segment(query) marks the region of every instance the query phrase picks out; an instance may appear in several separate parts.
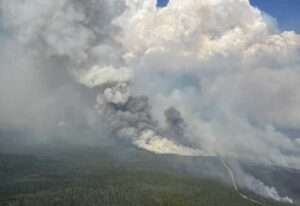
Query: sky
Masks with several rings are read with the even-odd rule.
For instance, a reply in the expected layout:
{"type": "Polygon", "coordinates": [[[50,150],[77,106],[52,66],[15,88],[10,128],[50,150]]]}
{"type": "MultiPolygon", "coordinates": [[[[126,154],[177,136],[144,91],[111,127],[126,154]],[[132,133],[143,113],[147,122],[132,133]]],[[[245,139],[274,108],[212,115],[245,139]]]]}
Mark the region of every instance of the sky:
{"type": "Polygon", "coordinates": [[[265,1],[259,0],[251,0],[252,4],[257,7],[269,14],[277,19],[280,28],[286,30],[294,30],[298,32],[299,34],[300,30],[300,12],[299,14],[300,6],[300,1],[298,0],[269,0],[265,1]]]}
{"type": "MultiPolygon", "coordinates": [[[[251,0],[252,5],[257,7],[261,10],[265,12],[273,17],[277,20],[279,27],[282,30],[293,30],[298,32],[299,34],[300,30],[300,1],[298,0],[251,0]]],[[[158,6],[165,6],[168,2],[170,0],[158,0],[158,6]]]]}

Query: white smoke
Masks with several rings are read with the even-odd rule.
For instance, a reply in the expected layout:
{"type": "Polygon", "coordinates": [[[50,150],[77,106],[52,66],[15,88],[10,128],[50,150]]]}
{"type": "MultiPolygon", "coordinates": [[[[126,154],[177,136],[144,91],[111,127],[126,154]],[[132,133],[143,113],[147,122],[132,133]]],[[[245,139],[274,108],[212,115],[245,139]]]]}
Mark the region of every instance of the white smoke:
{"type": "MultiPolygon", "coordinates": [[[[120,105],[126,104],[130,96],[129,88],[129,84],[132,78],[132,71],[126,68],[116,69],[112,67],[105,67],[101,68],[96,66],[89,70],[85,73],[79,75],[79,81],[83,84],[91,88],[97,87],[105,89],[102,94],[106,101],[110,103],[117,104],[122,104],[120,105]]],[[[102,99],[100,95],[98,99],[102,99]]]]}
{"type": "Polygon", "coordinates": [[[209,156],[209,154],[207,154],[200,150],[190,148],[185,146],[179,145],[167,138],[156,135],[153,131],[149,130],[145,130],[141,135],[134,143],[135,144],[139,147],[152,152],[160,154],[178,154],[182,156],[209,156]]]}
{"type": "Polygon", "coordinates": [[[266,198],[272,199],[277,201],[284,202],[292,204],[295,202],[290,198],[286,196],[287,197],[281,197],[279,193],[276,188],[268,186],[261,181],[243,171],[240,166],[236,165],[235,164],[234,170],[237,176],[239,177],[238,180],[239,185],[243,186],[245,190],[246,189],[247,189],[253,192],[266,198]]]}
{"type": "Polygon", "coordinates": [[[132,75],[133,75],[132,71],[126,68],[115,69],[115,68],[111,66],[103,67],[95,66],[90,69],[91,70],[85,71],[83,71],[79,76],[80,82],[85,85],[91,88],[98,86],[106,85],[112,83],[127,83],[131,81],[133,77],[132,75]]]}
{"type": "MultiPolygon", "coordinates": [[[[257,194],[267,198],[282,202],[293,204],[294,202],[292,199],[287,196],[282,198],[276,189],[276,188],[265,185],[264,183],[257,179],[249,175],[246,179],[245,182],[245,187],[252,191],[253,191],[257,194]]],[[[244,178],[246,177],[244,176],[243,176],[244,178]]]]}
{"type": "MultiPolygon", "coordinates": [[[[19,63],[26,62],[26,69],[30,68],[45,74],[52,69],[68,71],[75,81],[97,92],[96,109],[113,136],[123,138],[144,149],[160,154],[164,153],[190,156],[220,154],[227,157],[253,161],[259,163],[300,169],[300,148],[299,139],[292,140],[281,129],[300,130],[300,91],[298,87],[300,80],[300,36],[292,31],[279,31],[274,20],[249,4],[249,0],[171,0],[168,7],[157,9],[155,0],[138,1],[134,0],[54,0],[47,2],[40,0],[0,0],[0,13],[4,30],[9,34],[6,38],[8,42],[14,42],[24,55],[25,60],[19,63]]],[[[0,112],[9,125],[16,116],[6,112],[6,107],[1,107],[0,112]]],[[[280,195],[258,182],[261,193],[267,192],[273,198],[280,195]]],[[[0,57],[1,66],[5,67],[4,75],[10,72],[10,66],[0,57]]],[[[2,89],[11,85],[1,85],[1,89],[11,98],[11,93],[2,89]]],[[[3,93],[0,105],[7,105],[3,93]]],[[[257,190],[256,186],[246,183],[252,191],[257,190]]],[[[8,48],[7,46],[0,49],[3,54],[8,48]]],[[[12,71],[17,72],[16,66],[12,71]]]]}

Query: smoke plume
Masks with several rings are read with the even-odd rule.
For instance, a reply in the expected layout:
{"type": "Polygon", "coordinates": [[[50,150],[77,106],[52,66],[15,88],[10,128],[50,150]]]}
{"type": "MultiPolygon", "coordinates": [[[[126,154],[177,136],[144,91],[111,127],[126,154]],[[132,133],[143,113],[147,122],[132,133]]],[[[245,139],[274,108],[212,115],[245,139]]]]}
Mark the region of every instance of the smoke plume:
{"type": "MultiPolygon", "coordinates": [[[[143,149],[160,154],[174,154],[188,156],[215,156],[219,154],[223,157],[269,165],[300,169],[300,147],[299,138],[292,138],[287,131],[300,131],[300,91],[298,87],[300,80],[300,35],[292,31],[281,31],[277,28],[275,20],[252,6],[248,0],[171,0],[166,8],[156,8],[156,0],[54,0],[50,1],[34,0],[0,0],[0,39],[1,43],[0,56],[0,122],[3,127],[28,127],[40,130],[65,126],[87,124],[89,128],[97,128],[100,136],[104,134],[112,138],[129,142],[143,149]],[[68,115],[60,115],[66,108],[82,111],[79,116],[71,117],[79,122],[69,121],[68,115]]],[[[284,201],[274,188],[270,188],[240,172],[238,174],[246,179],[241,185],[265,196],[284,201]]]]}

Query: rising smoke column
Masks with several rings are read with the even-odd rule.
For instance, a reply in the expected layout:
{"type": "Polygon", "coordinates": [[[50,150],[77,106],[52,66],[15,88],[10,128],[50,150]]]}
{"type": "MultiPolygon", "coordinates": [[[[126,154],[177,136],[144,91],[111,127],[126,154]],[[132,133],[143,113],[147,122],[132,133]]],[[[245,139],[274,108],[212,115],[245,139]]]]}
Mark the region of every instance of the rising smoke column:
{"type": "MultiPolygon", "coordinates": [[[[291,139],[281,129],[300,130],[300,92],[297,87],[300,82],[299,66],[300,36],[292,31],[278,31],[275,20],[250,5],[249,0],[172,0],[167,7],[158,9],[154,0],[145,1],[129,0],[54,0],[50,2],[39,0],[0,0],[1,25],[9,35],[1,38],[18,45],[28,65],[24,64],[25,69],[33,68],[42,73],[51,69],[66,70],[75,82],[97,91],[95,98],[95,111],[106,121],[112,137],[123,138],[139,147],[158,153],[167,153],[192,156],[203,155],[214,155],[216,151],[226,157],[248,160],[263,164],[300,169],[299,139],[291,139]]],[[[3,63],[6,73],[10,72],[10,66],[3,63]]],[[[17,55],[19,61],[22,55],[17,55]]]]}
{"type": "Polygon", "coordinates": [[[138,147],[160,154],[177,154],[185,156],[201,156],[206,154],[200,150],[193,149],[182,145],[178,145],[175,141],[160,135],[167,131],[164,133],[174,133],[168,136],[174,138],[184,138],[183,120],[179,112],[175,109],[171,107],[165,111],[166,120],[168,125],[167,129],[160,128],[156,121],[153,120],[149,103],[148,97],[144,96],[132,96],[130,90],[130,85],[133,77],[131,71],[125,68],[116,69],[112,67],[102,68],[96,68],[94,67],[84,75],[80,75],[82,83],[90,87],[96,87],[99,92],[97,98],[96,108],[99,114],[105,118],[110,126],[111,132],[115,137],[122,138],[130,141],[138,147]]]}

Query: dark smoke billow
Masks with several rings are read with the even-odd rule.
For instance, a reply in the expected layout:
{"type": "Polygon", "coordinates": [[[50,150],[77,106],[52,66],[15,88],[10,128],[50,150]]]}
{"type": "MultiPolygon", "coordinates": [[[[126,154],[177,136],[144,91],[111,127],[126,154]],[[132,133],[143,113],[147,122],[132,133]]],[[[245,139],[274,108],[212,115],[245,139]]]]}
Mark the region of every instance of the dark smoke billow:
{"type": "MultiPolygon", "coordinates": [[[[126,140],[138,147],[159,154],[173,154],[185,156],[216,156],[254,162],[260,164],[300,169],[300,149],[299,138],[291,138],[283,131],[300,129],[300,92],[298,88],[300,81],[299,66],[300,36],[292,31],[279,31],[272,19],[250,4],[248,0],[198,0],[171,0],[166,8],[157,8],[154,0],[145,1],[127,0],[55,0],[47,2],[40,0],[0,0],[0,39],[3,45],[0,50],[0,124],[8,128],[31,128],[41,133],[59,128],[68,128],[69,131],[84,127],[88,130],[96,128],[100,136],[104,134],[109,137],[126,140]],[[64,114],[65,108],[82,112],[78,115],[64,114]]],[[[239,168],[233,168],[244,181],[239,181],[240,186],[279,201],[290,201],[290,199],[280,197],[276,189],[265,185],[239,168]]]]}
{"type": "MultiPolygon", "coordinates": [[[[109,76],[105,79],[100,80],[97,85],[94,85],[99,92],[97,98],[96,108],[100,116],[103,116],[105,120],[106,120],[113,135],[119,138],[125,139],[132,142],[139,147],[158,153],[168,153],[185,155],[190,156],[196,156],[202,153],[201,151],[176,144],[176,139],[171,140],[170,137],[176,138],[175,137],[180,138],[180,135],[184,133],[183,122],[184,121],[181,117],[180,113],[175,109],[171,107],[165,111],[166,120],[169,128],[161,128],[151,115],[151,107],[147,96],[131,96],[129,87],[131,83],[129,78],[119,79],[115,75],[109,76]],[[160,135],[170,133],[174,129],[178,130],[174,134],[174,136],[170,135],[168,138],[160,135]],[[181,118],[180,120],[175,118],[181,118]]],[[[120,72],[116,69],[110,68],[113,71],[108,71],[105,73],[112,72],[120,72]]],[[[124,72],[122,78],[126,76],[124,72]]],[[[87,78],[85,81],[89,81],[87,78]]]]}

